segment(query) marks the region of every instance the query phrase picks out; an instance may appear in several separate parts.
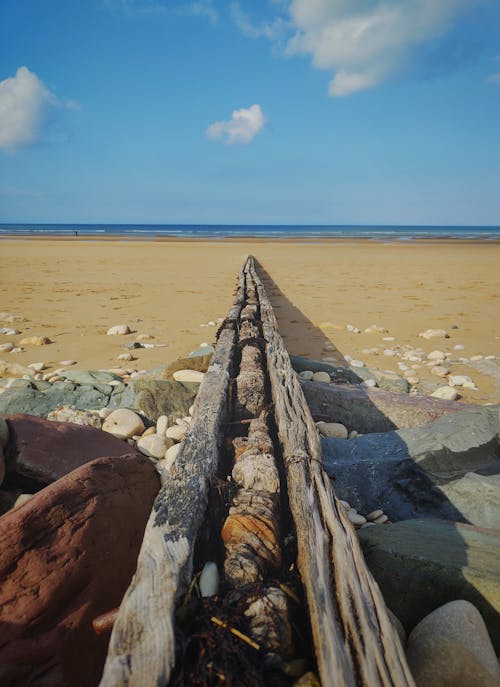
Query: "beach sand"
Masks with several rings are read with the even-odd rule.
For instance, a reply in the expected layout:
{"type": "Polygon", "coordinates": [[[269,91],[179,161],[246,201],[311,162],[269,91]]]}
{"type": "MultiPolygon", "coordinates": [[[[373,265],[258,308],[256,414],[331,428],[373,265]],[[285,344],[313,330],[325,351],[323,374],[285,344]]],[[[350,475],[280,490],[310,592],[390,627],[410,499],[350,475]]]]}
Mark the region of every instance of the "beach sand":
{"type": "MultiPolygon", "coordinates": [[[[17,342],[28,336],[48,336],[54,343],[44,346],[26,346],[23,353],[0,353],[0,358],[25,364],[42,361],[56,370],[62,360],[75,359],[80,370],[118,367],[149,369],[188,354],[202,342],[214,342],[216,326],[200,326],[225,316],[231,304],[237,273],[247,253],[254,254],[270,277],[265,282],[276,312],[279,327],[290,353],[320,359],[333,354],[322,349],[327,339],[335,345],[338,359],[347,354],[373,368],[398,371],[398,357],[385,357],[382,350],[399,345],[421,346],[427,353],[435,349],[453,353],[453,359],[478,355],[500,357],[499,288],[500,245],[468,242],[415,242],[386,244],[366,241],[293,242],[227,241],[100,241],[71,239],[5,239],[0,242],[0,309],[24,318],[12,324],[0,323],[0,327],[13,326],[21,330],[19,336],[0,336],[0,342],[17,342]],[[168,344],[164,347],[133,350],[137,360],[128,364],[116,360],[125,345],[142,332],[156,337],[149,342],[168,344]],[[451,338],[425,340],[417,335],[428,328],[444,328],[451,338]],[[127,336],[106,336],[108,327],[126,322],[135,333],[127,336]],[[367,334],[362,331],[374,323],[387,328],[387,334],[367,334]],[[379,347],[377,355],[363,353],[363,349],[379,347]],[[361,333],[346,331],[349,323],[360,329],[361,333]],[[464,344],[464,351],[452,351],[455,344],[464,344]],[[394,342],[383,342],[382,336],[396,337],[394,342]]],[[[462,398],[479,402],[495,401],[495,388],[490,377],[467,365],[453,365],[453,374],[467,374],[478,384],[478,391],[466,391],[462,398]]],[[[414,372],[421,378],[438,381],[426,366],[414,372]]]]}

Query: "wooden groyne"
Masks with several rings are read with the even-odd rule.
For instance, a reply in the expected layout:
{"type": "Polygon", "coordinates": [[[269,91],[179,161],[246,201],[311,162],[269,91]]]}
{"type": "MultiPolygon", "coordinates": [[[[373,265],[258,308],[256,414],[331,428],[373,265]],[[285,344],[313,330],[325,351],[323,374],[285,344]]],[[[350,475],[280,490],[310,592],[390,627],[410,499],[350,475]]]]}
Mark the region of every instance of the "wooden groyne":
{"type": "Polygon", "coordinates": [[[379,590],[365,564],[353,526],[335,496],[323,467],[317,430],[277,327],[276,319],[253,257],[248,257],[240,272],[233,306],[219,331],[215,353],[198,395],[191,426],[173,466],[163,471],[161,488],[149,518],[135,576],[123,600],[113,627],[101,687],[188,684],[289,684],[296,658],[309,654],[323,686],[330,685],[414,685],[405,656],[379,590]],[[193,592],[198,572],[208,560],[216,562],[223,579],[217,596],[196,601],[193,592]]]}

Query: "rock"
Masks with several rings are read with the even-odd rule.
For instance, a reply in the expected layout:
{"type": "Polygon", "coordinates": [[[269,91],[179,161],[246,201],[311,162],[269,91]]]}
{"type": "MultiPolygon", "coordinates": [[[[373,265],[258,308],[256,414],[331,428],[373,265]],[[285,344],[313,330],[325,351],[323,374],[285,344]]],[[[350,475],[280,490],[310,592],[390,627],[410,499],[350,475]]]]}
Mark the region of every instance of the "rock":
{"type": "Polygon", "coordinates": [[[365,517],[359,514],[356,510],[351,508],[347,513],[347,516],[351,523],[356,526],[360,526],[366,523],[367,522],[365,517]]]}
{"type": "Polygon", "coordinates": [[[203,357],[209,356],[211,358],[215,352],[215,348],[207,343],[205,343],[197,349],[193,351],[189,354],[188,358],[203,357]]]}
{"type": "Polygon", "coordinates": [[[181,449],[181,443],[175,444],[168,448],[165,454],[165,460],[161,462],[164,463],[164,469],[169,470],[174,464],[181,449]]]}
{"type": "Polygon", "coordinates": [[[55,422],[27,415],[16,415],[8,418],[10,437],[5,453],[7,468],[9,473],[15,473],[16,479],[26,484],[45,485],[57,480],[73,470],[99,457],[106,456],[138,455],[135,451],[130,449],[119,440],[93,427],[76,425],[63,422],[55,422]]]}
{"type": "Polygon", "coordinates": [[[121,381],[121,377],[119,375],[106,371],[100,370],[96,371],[88,370],[70,370],[68,371],[61,371],[61,375],[66,379],[76,384],[93,386],[98,385],[104,385],[108,384],[112,381],[121,381]]]}
{"type": "Polygon", "coordinates": [[[377,383],[375,379],[367,379],[362,382],[361,385],[362,386],[370,388],[375,388],[377,387],[377,383]]]}
{"type": "Polygon", "coordinates": [[[155,434],[151,434],[144,437],[144,436],[139,439],[137,443],[137,449],[145,455],[155,459],[164,459],[167,449],[171,447],[174,443],[174,441],[164,435],[155,434]]]}
{"type": "Polygon", "coordinates": [[[170,418],[183,416],[187,414],[188,408],[193,404],[200,386],[194,383],[183,383],[171,380],[154,380],[143,378],[134,381],[129,387],[129,404],[144,413],[146,417],[155,422],[161,414],[170,418]]]}
{"type": "Polygon", "coordinates": [[[393,393],[404,394],[408,393],[409,389],[409,385],[408,380],[394,372],[388,371],[374,371],[373,374],[378,387],[385,391],[389,391],[393,393]]]}
{"type": "Polygon", "coordinates": [[[18,507],[23,505],[27,502],[32,498],[34,494],[30,493],[21,493],[17,498],[15,502],[13,507],[17,508],[18,507]]]}
{"type": "Polygon", "coordinates": [[[40,346],[47,345],[53,343],[48,337],[42,336],[33,336],[31,337],[24,338],[18,343],[22,346],[27,345],[31,345],[40,346]]]}
{"type": "Polygon", "coordinates": [[[472,379],[466,375],[450,375],[448,379],[449,386],[468,386],[473,385],[472,379]]]}
{"type": "Polygon", "coordinates": [[[500,685],[500,668],[485,625],[480,613],[472,604],[464,600],[458,600],[447,603],[429,614],[413,629],[408,639],[407,658],[409,667],[418,687],[440,687],[444,685],[460,685],[460,687],[492,687],[500,685]]]}
{"type": "Polygon", "coordinates": [[[380,587],[387,604],[407,628],[413,627],[431,612],[449,601],[464,599],[475,605],[483,617],[497,653],[500,647],[500,537],[499,531],[479,528],[468,525],[429,519],[423,520],[416,519],[386,525],[382,527],[369,527],[358,532],[366,562],[380,587]]]}
{"type": "Polygon", "coordinates": [[[310,381],[313,379],[314,373],[310,370],[305,370],[301,372],[298,375],[301,380],[310,381]]]}
{"type": "Polygon", "coordinates": [[[298,373],[309,370],[314,373],[320,371],[327,372],[332,380],[336,382],[355,384],[370,376],[370,372],[366,368],[357,370],[354,370],[347,366],[337,365],[333,365],[326,362],[310,360],[300,356],[294,356],[290,356],[293,369],[298,373]]]}
{"type": "Polygon", "coordinates": [[[35,371],[31,368],[20,364],[15,362],[8,362],[0,359],[0,377],[8,377],[21,378],[25,375],[30,377],[34,377],[35,371]]]}
{"type": "Polygon", "coordinates": [[[437,338],[449,338],[449,336],[444,329],[429,329],[419,333],[419,336],[426,339],[437,338]]]}
{"type": "Polygon", "coordinates": [[[139,341],[150,340],[155,338],[155,337],[147,333],[141,333],[136,336],[136,340],[139,341]]]}
{"type": "Polygon", "coordinates": [[[138,414],[131,410],[126,408],[121,408],[114,411],[107,417],[102,426],[102,430],[111,434],[120,439],[128,439],[135,435],[144,433],[145,427],[142,419],[138,414]]]}
{"type": "Polygon", "coordinates": [[[11,352],[15,347],[15,345],[11,342],[6,342],[1,344],[0,345],[0,352],[11,352]]]}
{"type": "Polygon", "coordinates": [[[351,367],[356,368],[361,368],[365,367],[365,363],[361,361],[354,359],[350,362],[351,367]]]}
{"type": "Polygon", "coordinates": [[[312,380],[315,382],[320,382],[329,384],[331,380],[329,375],[328,372],[322,371],[318,371],[313,374],[312,380]]]}
{"type": "Polygon", "coordinates": [[[133,361],[138,359],[129,352],[125,353],[120,354],[117,356],[117,360],[126,361],[133,361]]]}
{"type": "Polygon", "coordinates": [[[182,370],[178,370],[172,374],[175,381],[182,382],[201,383],[204,378],[204,373],[199,371],[188,369],[184,369],[182,370]]]}
{"type": "Polygon", "coordinates": [[[443,386],[445,387],[440,387],[430,394],[431,397],[452,401],[456,400],[458,397],[458,393],[453,387],[449,386],[443,386]]]}
{"type": "Polygon", "coordinates": [[[20,334],[21,333],[19,329],[7,327],[4,327],[0,329],[0,334],[1,334],[5,336],[15,336],[20,334]]]}
{"type": "Polygon", "coordinates": [[[99,416],[89,411],[84,411],[76,409],[70,406],[60,406],[46,416],[49,421],[64,422],[68,422],[79,425],[85,426],[89,426],[101,429],[101,420],[99,416]]]}
{"type": "Polygon", "coordinates": [[[500,529],[500,474],[484,475],[468,472],[464,476],[440,485],[439,488],[451,506],[461,513],[466,520],[475,525],[489,528],[500,529]]]}
{"type": "Polygon", "coordinates": [[[387,330],[383,327],[374,324],[364,329],[364,333],[372,334],[373,333],[380,334],[387,333],[387,330]]]}
{"type": "Polygon", "coordinates": [[[162,416],[159,416],[156,422],[156,432],[161,435],[165,435],[169,423],[168,416],[164,415],[160,415],[162,416]]]}
{"type": "Polygon", "coordinates": [[[135,571],[144,531],[160,481],[151,462],[139,455],[120,458],[101,458],[82,467],[35,495],[24,505],[9,512],[0,519],[0,623],[2,627],[2,641],[0,645],[0,672],[2,685],[38,685],[46,687],[64,687],[68,685],[93,686],[99,684],[109,641],[109,633],[98,635],[92,631],[92,620],[119,605],[135,571]]]}
{"type": "Polygon", "coordinates": [[[9,440],[9,428],[7,423],[4,418],[0,417],[0,449],[5,447],[9,440]]]}
{"type": "Polygon", "coordinates": [[[445,353],[439,350],[434,350],[427,355],[427,359],[430,360],[438,360],[442,361],[445,357],[445,353]]]}
{"type": "Polygon", "coordinates": [[[449,375],[449,370],[443,366],[437,365],[438,366],[433,366],[431,369],[431,373],[437,376],[442,377],[449,375]]]}
{"type": "Polygon", "coordinates": [[[31,368],[36,372],[40,372],[46,368],[46,366],[44,362],[39,362],[35,363],[32,363],[27,366],[31,368]]]}
{"type": "Polygon", "coordinates": [[[396,351],[392,349],[384,349],[383,351],[383,355],[388,357],[392,357],[396,355],[396,351]]]}
{"type": "Polygon", "coordinates": [[[319,432],[322,436],[340,439],[348,439],[348,430],[343,424],[330,422],[331,423],[323,422],[318,422],[316,425],[319,432]]]}
{"type": "Polygon", "coordinates": [[[107,330],[106,334],[109,335],[126,335],[131,333],[131,331],[128,325],[126,324],[120,324],[111,327],[107,330]]]}
{"type": "Polygon", "coordinates": [[[89,386],[80,386],[76,387],[70,382],[62,382],[51,385],[46,382],[38,382],[33,385],[29,384],[25,389],[9,389],[0,396],[0,412],[8,415],[21,413],[45,417],[59,406],[64,405],[70,405],[79,409],[97,409],[107,406],[110,397],[89,386]],[[47,384],[48,388],[43,388],[42,384],[47,384]]]}
{"type": "Polygon", "coordinates": [[[379,509],[376,509],[368,514],[365,518],[369,521],[374,521],[378,518],[383,515],[383,510],[379,509]]]}
{"type": "Polygon", "coordinates": [[[175,442],[179,442],[183,440],[187,432],[187,425],[181,425],[177,424],[168,428],[165,432],[166,437],[172,438],[175,442]]]}
{"type": "Polygon", "coordinates": [[[168,365],[163,371],[162,378],[169,380],[177,379],[175,373],[187,370],[203,373],[207,371],[213,357],[212,347],[206,346],[201,346],[198,351],[193,351],[191,356],[179,359],[168,365]],[[207,352],[204,354],[200,354],[205,348],[207,352]]]}
{"type": "Polygon", "coordinates": [[[210,597],[215,596],[218,592],[220,582],[220,578],[218,568],[216,562],[206,562],[200,574],[199,583],[200,592],[202,597],[210,597]]]}
{"type": "Polygon", "coordinates": [[[77,364],[77,361],[72,359],[68,359],[70,360],[63,360],[58,363],[64,367],[71,366],[77,364]]]}
{"type": "Polygon", "coordinates": [[[374,520],[372,521],[376,524],[384,524],[388,522],[388,518],[386,514],[383,514],[374,520]]]}

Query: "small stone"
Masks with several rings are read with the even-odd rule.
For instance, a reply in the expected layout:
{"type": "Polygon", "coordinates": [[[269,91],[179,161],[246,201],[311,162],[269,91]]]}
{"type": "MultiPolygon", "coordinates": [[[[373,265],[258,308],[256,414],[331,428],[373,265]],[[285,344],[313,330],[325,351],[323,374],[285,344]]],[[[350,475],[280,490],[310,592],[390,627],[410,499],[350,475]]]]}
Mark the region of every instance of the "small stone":
{"type": "Polygon", "coordinates": [[[439,350],[434,350],[427,355],[427,359],[430,360],[444,360],[445,356],[445,353],[439,350]]]}
{"type": "Polygon", "coordinates": [[[417,385],[420,381],[420,378],[416,376],[412,375],[411,376],[407,376],[406,378],[409,384],[410,384],[413,386],[417,385]]]}
{"type": "Polygon", "coordinates": [[[386,349],[383,351],[383,355],[388,357],[392,357],[396,355],[396,351],[392,349],[386,349]]]}
{"type": "Polygon", "coordinates": [[[164,415],[160,415],[157,420],[156,425],[156,432],[161,435],[164,435],[168,427],[168,416],[164,415]]]}
{"type": "Polygon", "coordinates": [[[76,362],[78,361],[72,359],[61,361],[58,363],[64,367],[72,366],[78,363],[76,362]]]}
{"type": "Polygon", "coordinates": [[[311,370],[306,370],[299,373],[299,379],[306,381],[311,381],[313,378],[314,374],[311,370]]]}
{"type": "Polygon", "coordinates": [[[143,421],[138,414],[131,410],[124,408],[120,408],[112,412],[106,419],[102,426],[103,431],[110,433],[121,439],[128,439],[137,434],[142,434],[145,429],[143,421]]]}
{"type": "Polygon", "coordinates": [[[154,426],[152,426],[145,429],[141,436],[144,437],[156,434],[156,427],[154,426]]]}
{"type": "Polygon", "coordinates": [[[179,370],[173,373],[174,380],[180,382],[184,382],[201,383],[204,378],[204,373],[196,370],[186,369],[182,370],[179,370]]]}
{"type": "Polygon", "coordinates": [[[437,365],[438,366],[433,366],[431,369],[431,373],[435,375],[440,377],[444,377],[448,375],[449,374],[449,370],[443,366],[437,365]]]}
{"type": "Polygon", "coordinates": [[[348,435],[348,439],[353,439],[359,436],[359,434],[356,430],[352,430],[348,435]]]}
{"type": "Polygon", "coordinates": [[[439,398],[441,399],[453,401],[458,398],[458,393],[454,387],[448,386],[444,386],[437,389],[429,395],[432,397],[439,398]]]}
{"type": "Polygon", "coordinates": [[[350,504],[346,501],[344,500],[338,499],[338,503],[346,510],[349,511],[351,508],[350,504]]]}
{"type": "Polygon", "coordinates": [[[202,597],[211,597],[216,595],[219,589],[220,579],[218,568],[216,562],[206,562],[200,574],[199,583],[200,592],[202,597]]]}
{"type": "Polygon", "coordinates": [[[113,411],[113,409],[106,407],[105,408],[101,408],[98,412],[99,417],[103,420],[105,420],[113,411]]]}
{"type": "Polygon", "coordinates": [[[361,368],[365,367],[365,363],[361,361],[357,360],[352,360],[350,364],[352,367],[357,368],[361,368]]]}
{"type": "Polygon", "coordinates": [[[149,340],[156,338],[155,337],[147,333],[141,333],[136,336],[136,340],[138,341],[149,340]]]}
{"type": "Polygon", "coordinates": [[[193,417],[194,412],[195,408],[195,404],[193,404],[189,407],[188,412],[191,417],[193,417]]]}
{"type": "Polygon", "coordinates": [[[17,507],[21,506],[27,502],[32,498],[34,494],[28,493],[21,493],[17,498],[14,504],[13,508],[17,508],[17,507]]]}
{"type": "Polygon", "coordinates": [[[0,352],[12,352],[16,345],[11,342],[6,342],[1,344],[0,345],[0,352]]]}
{"type": "Polygon", "coordinates": [[[177,424],[168,428],[165,433],[166,437],[172,438],[175,442],[179,442],[183,440],[186,434],[187,430],[187,426],[177,425],[177,424]]]}
{"type": "Polygon", "coordinates": [[[366,519],[369,521],[374,521],[378,518],[383,515],[383,510],[379,509],[376,509],[368,514],[367,516],[366,514],[366,519]]]}
{"type": "Polygon", "coordinates": [[[483,356],[481,355],[475,355],[470,357],[470,361],[474,362],[479,361],[483,359],[483,356]]]}
{"type": "Polygon", "coordinates": [[[333,438],[344,439],[348,439],[348,431],[346,427],[341,423],[329,422],[317,422],[316,425],[319,432],[322,436],[333,438]]]}
{"type": "Polygon", "coordinates": [[[388,521],[388,517],[385,513],[381,515],[372,521],[376,523],[377,524],[383,524],[387,522],[388,521]]]}
{"type": "Polygon", "coordinates": [[[440,607],[421,620],[411,632],[408,639],[407,656],[409,666],[418,687],[437,687],[443,685],[459,685],[463,687],[491,687],[500,684],[500,668],[488,632],[481,614],[470,602],[463,600],[455,600],[440,607]]]}
{"type": "Polygon", "coordinates": [[[375,379],[368,379],[366,380],[365,380],[359,385],[362,386],[370,388],[375,388],[377,385],[377,383],[375,379]]]}
{"type": "Polygon", "coordinates": [[[450,375],[448,378],[448,382],[450,386],[460,386],[473,385],[472,379],[466,375],[450,375]]]}
{"type": "Polygon", "coordinates": [[[356,510],[351,508],[347,513],[347,516],[350,521],[353,525],[360,526],[366,523],[367,522],[365,517],[359,514],[356,510]]]}
{"type": "Polygon", "coordinates": [[[370,334],[375,333],[386,333],[387,331],[385,328],[374,324],[364,329],[364,333],[370,334]]]}
{"type": "Polygon", "coordinates": [[[449,338],[449,336],[444,329],[429,329],[419,333],[419,336],[426,339],[437,338],[449,338]]]}
{"type": "Polygon", "coordinates": [[[131,333],[131,331],[128,325],[126,324],[120,324],[111,327],[107,330],[106,334],[109,335],[126,335],[131,333]]]}
{"type": "Polygon", "coordinates": [[[335,347],[331,342],[327,340],[323,345],[323,349],[327,351],[334,351],[335,349],[335,347]]]}
{"type": "Polygon", "coordinates": [[[313,374],[312,380],[316,382],[326,383],[329,384],[331,380],[330,376],[327,372],[323,371],[318,371],[313,374]]]}
{"type": "Polygon", "coordinates": [[[33,345],[38,346],[47,345],[53,343],[48,337],[42,336],[33,336],[31,337],[24,338],[19,342],[21,346],[26,345],[33,345]]]}
{"type": "Polygon", "coordinates": [[[129,352],[125,353],[120,354],[117,356],[117,360],[124,361],[133,361],[138,359],[129,352]]]}
{"type": "Polygon", "coordinates": [[[21,333],[18,329],[5,327],[0,329],[0,334],[7,336],[15,336],[20,334],[21,333]]]}
{"type": "Polygon", "coordinates": [[[396,340],[396,338],[392,336],[386,336],[388,337],[383,337],[382,340],[388,342],[392,342],[396,340]]]}
{"type": "Polygon", "coordinates": [[[149,434],[151,435],[141,437],[137,443],[136,447],[140,452],[149,457],[156,459],[161,459],[165,456],[166,450],[173,445],[173,440],[169,439],[163,435],[155,434],[149,434]]]}
{"type": "Polygon", "coordinates": [[[62,376],[58,375],[53,375],[49,377],[48,381],[52,384],[57,382],[64,381],[64,379],[62,376]]]}
{"type": "Polygon", "coordinates": [[[179,443],[170,446],[165,453],[164,466],[167,471],[171,469],[176,460],[179,453],[182,445],[179,443]]]}
{"type": "Polygon", "coordinates": [[[41,362],[37,362],[39,363],[32,363],[27,366],[31,368],[36,372],[40,372],[46,368],[45,363],[41,362]]]}
{"type": "Polygon", "coordinates": [[[366,348],[361,351],[364,355],[377,355],[379,351],[380,350],[376,347],[371,347],[373,348],[366,348]]]}
{"type": "Polygon", "coordinates": [[[464,350],[465,348],[466,347],[462,344],[457,344],[453,346],[453,349],[457,351],[464,350]]]}

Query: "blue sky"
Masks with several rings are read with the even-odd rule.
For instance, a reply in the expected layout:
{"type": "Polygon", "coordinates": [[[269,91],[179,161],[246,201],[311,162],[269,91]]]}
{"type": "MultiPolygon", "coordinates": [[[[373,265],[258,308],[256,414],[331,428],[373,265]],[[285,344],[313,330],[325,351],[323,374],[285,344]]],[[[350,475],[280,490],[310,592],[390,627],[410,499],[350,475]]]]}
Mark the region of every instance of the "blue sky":
{"type": "Polygon", "coordinates": [[[500,224],[500,3],[496,0],[245,0],[238,2],[205,0],[2,0],[0,7],[0,222],[391,224],[500,224]]]}

